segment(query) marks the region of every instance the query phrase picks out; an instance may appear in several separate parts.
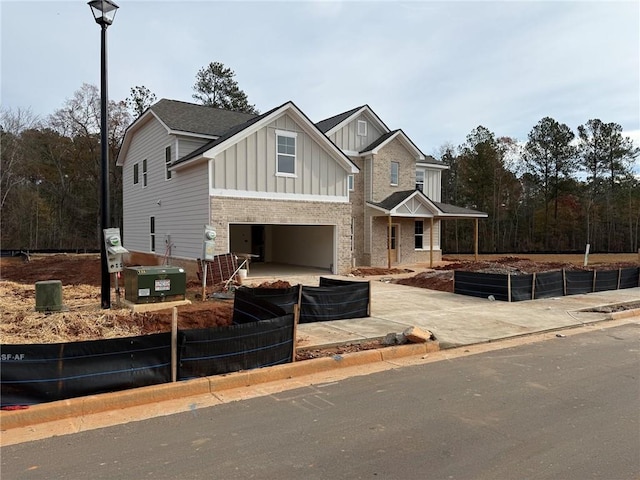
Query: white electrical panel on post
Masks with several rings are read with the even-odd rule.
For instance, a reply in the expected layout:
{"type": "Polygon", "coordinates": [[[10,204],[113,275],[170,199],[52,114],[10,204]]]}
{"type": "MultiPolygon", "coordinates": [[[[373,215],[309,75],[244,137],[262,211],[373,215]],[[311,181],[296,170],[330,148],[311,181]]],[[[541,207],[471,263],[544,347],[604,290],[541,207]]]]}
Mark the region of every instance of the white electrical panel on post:
{"type": "Polygon", "coordinates": [[[208,261],[213,261],[215,254],[215,243],[216,233],[214,227],[209,225],[205,225],[204,235],[203,254],[203,260],[208,261]]]}
{"type": "Polygon", "coordinates": [[[129,252],[122,245],[120,232],[119,228],[109,228],[103,230],[104,240],[106,252],[108,272],[113,273],[121,272],[123,269],[123,259],[122,255],[129,252]]]}

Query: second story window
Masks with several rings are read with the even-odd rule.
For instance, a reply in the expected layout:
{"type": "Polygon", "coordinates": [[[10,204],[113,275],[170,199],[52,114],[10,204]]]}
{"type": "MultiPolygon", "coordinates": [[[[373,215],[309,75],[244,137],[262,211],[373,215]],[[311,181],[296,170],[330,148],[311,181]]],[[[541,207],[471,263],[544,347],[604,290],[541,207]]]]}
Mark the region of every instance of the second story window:
{"type": "Polygon", "coordinates": [[[147,167],[147,159],[144,159],[142,163],[142,181],[143,187],[147,187],[148,182],[147,167]]]}
{"type": "Polygon", "coordinates": [[[276,131],[276,144],[277,148],[276,157],[276,174],[284,176],[295,176],[296,172],[296,133],[290,132],[276,131]]]}
{"type": "Polygon", "coordinates": [[[425,171],[423,170],[417,170],[416,173],[416,184],[415,188],[420,191],[424,193],[424,189],[425,171]]]}
{"type": "Polygon", "coordinates": [[[367,136],[367,122],[362,120],[358,120],[357,123],[357,135],[360,136],[367,136]]]}
{"type": "Polygon", "coordinates": [[[397,162],[391,162],[390,173],[390,183],[393,187],[398,185],[399,173],[399,163],[397,162]]]}
{"type": "Polygon", "coordinates": [[[133,184],[136,185],[139,183],[139,164],[137,163],[135,163],[133,167],[133,184]]]}
{"type": "Polygon", "coordinates": [[[165,179],[168,180],[172,178],[172,172],[169,168],[172,160],[171,150],[171,146],[169,146],[165,148],[165,179]]]}

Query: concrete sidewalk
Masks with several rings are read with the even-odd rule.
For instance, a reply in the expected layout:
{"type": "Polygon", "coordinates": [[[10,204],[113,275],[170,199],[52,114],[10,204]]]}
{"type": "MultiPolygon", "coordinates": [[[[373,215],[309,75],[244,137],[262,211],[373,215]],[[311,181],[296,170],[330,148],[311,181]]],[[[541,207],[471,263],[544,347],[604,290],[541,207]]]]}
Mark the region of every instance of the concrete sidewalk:
{"type": "MultiPolygon", "coordinates": [[[[372,280],[372,300],[371,317],[318,323],[302,324],[298,327],[298,344],[300,348],[314,348],[348,342],[356,342],[383,337],[389,333],[399,333],[409,327],[414,326],[431,331],[439,342],[441,349],[484,342],[611,319],[611,314],[583,311],[597,307],[640,301],[640,288],[635,288],[510,303],[479,298],[372,280]]],[[[625,312],[630,316],[640,316],[640,309],[625,312]]],[[[313,284],[307,279],[300,279],[302,284],[313,284]]]]}

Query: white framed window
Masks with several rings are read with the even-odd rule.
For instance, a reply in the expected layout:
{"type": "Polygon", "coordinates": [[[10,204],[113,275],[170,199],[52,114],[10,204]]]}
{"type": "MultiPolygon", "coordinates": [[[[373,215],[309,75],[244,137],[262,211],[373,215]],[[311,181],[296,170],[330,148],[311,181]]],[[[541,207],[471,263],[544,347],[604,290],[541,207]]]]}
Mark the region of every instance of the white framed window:
{"type": "Polygon", "coordinates": [[[393,187],[398,185],[399,173],[399,163],[397,162],[391,162],[390,167],[390,183],[393,187]]]}
{"type": "Polygon", "coordinates": [[[420,191],[424,193],[425,170],[417,170],[416,173],[416,184],[415,188],[420,191]]]}
{"type": "Polygon", "coordinates": [[[357,135],[360,136],[367,136],[367,122],[363,120],[358,120],[357,123],[357,135]]]}
{"type": "Polygon", "coordinates": [[[167,146],[165,149],[165,179],[169,181],[172,177],[172,172],[169,168],[172,161],[172,151],[171,146],[167,146]]]}
{"type": "Polygon", "coordinates": [[[348,177],[348,191],[354,191],[354,174],[349,174],[348,177]]]}
{"type": "Polygon", "coordinates": [[[137,163],[135,163],[133,167],[133,184],[136,185],[139,183],[139,164],[137,163]]]}
{"type": "Polygon", "coordinates": [[[276,175],[283,176],[296,176],[296,146],[297,134],[293,132],[282,131],[276,130],[276,175]]]}
{"type": "Polygon", "coordinates": [[[148,182],[147,163],[147,159],[144,159],[142,163],[142,184],[143,188],[147,186],[148,182]]]}
{"type": "Polygon", "coordinates": [[[149,233],[150,231],[150,252],[155,252],[156,248],[156,237],[155,220],[155,216],[150,216],[149,233]]]}
{"type": "Polygon", "coordinates": [[[424,221],[420,220],[415,220],[415,226],[414,235],[415,249],[418,250],[424,249],[424,221]]]}

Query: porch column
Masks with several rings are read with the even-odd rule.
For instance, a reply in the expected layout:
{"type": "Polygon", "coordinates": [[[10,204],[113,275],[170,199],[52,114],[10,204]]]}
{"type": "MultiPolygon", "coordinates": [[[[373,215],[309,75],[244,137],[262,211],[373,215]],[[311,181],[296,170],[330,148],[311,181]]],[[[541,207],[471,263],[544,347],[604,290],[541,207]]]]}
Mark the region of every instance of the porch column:
{"type": "Polygon", "coordinates": [[[387,241],[388,253],[387,251],[388,261],[388,269],[392,268],[391,267],[391,241],[392,225],[392,221],[390,213],[388,216],[388,224],[387,241]]]}
{"type": "Polygon", "coordinates": [[[433,268],[433,246],[434,232],[433,234],[434,226],[434,220],[433,215],[430,219],[430,268],[433,268]]]}
{"type": "Polygon", "coordinates": [[[474,219],[475,224],[474,239],[474,244],[475,260],[477,263],[478,259],[478,246],[479,226],[479,222],[478,217],[474,219]]]}

